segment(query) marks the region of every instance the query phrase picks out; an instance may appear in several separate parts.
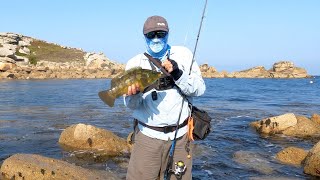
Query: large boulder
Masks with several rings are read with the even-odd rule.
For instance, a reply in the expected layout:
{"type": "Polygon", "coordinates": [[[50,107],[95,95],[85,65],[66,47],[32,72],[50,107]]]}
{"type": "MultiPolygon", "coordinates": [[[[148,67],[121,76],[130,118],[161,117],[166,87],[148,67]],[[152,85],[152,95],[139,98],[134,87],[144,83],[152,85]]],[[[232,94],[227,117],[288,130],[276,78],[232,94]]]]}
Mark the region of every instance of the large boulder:
{"type": "Polygon", "coordinates": [[[312,121],[306,117],[302,116],[296,116],[298,121],[296,125],[288,128],[283,131],[282,133],[288,136],[300,137],[302,138],[315,137],[320,135],[320,129],[318,124],[312,121]]]}
{"type": "Polygon", "coordinates": [[[127,143],[125,139],[119,137],[113,133],[109,131],[89,125],[81,124],[77,124],[69,127],[64,130],[61,134],[59,141],[60,145],[62,145],[62,148],[68,151],[84,150],[96,153],[98,155],[111,157],[130,153],[130,147],[127,143]]]}
{"type": "Polygon", "coordinates": [[[11,69],[17,66],[15,65],[17,64],[9,63],[8,63],[0,62],[0,71],[6,71],[11,69]]]}
{"type": "Polygon", "coordinates": [[[301,165],[302,162],[306,157],[308,153],[307,151],[301,148],[293,147],[287,147],[276,154],[276,160],[277,158],[280,162],[291,165],[301,165]]]}
{"type": "Polygon", "coordinates": [[[106,171],[96,171],[85,169],[81,167],[68,163],[64,161],[33,154],[15,154],[4,161],[1,167],[0,172],[0,179],[15,179],[19,180],[28,179],[43,179],[41,180],[51,179],[68,180],[66,179],[75,180],[91,180],[89,179],[103,180],[108,179],[113,180],[120,179],[114,174],[110,172],[106,171]]]}
{"type": "Polygon", "coordinates": [[[311,121],[312,121],[318,124],[319,126],[320,124],[320,115],[318,114],[313,114],[311,117],[311,121]]]}
{"type": "Polygon", "coordinates": [[[276,116],[264,119],[250,123],[250,125],[254,127],[259,133],[266,134],[275,134],[280,133],[286,129],[290,127],[294,126],[297,124],[297,120],[296,116],[292,113],[288,113],[278,116],[276,116]]]}
{"type": "Polygon", "coordinates": [[[309,174],[311,175],[320,177],[320,140],[309,152],[305,160],[304,165],[305,163],[304,169],[304,173],[309,174]]]}

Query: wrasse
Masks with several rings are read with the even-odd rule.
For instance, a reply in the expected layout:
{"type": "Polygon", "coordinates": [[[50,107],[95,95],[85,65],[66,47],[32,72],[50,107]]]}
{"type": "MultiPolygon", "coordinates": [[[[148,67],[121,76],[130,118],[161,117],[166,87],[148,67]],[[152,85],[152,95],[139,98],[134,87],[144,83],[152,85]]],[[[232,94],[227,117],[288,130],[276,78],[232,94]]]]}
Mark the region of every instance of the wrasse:
{"type": "Polygon", "coordinates": [[[147,87],[150,85],[159,78],[160,78],[161,74],[160,72],[152,71],[154,70],[143,69],[140,67],[135,67],[115,77],[111,80],[111,85],[110,89],[103,91],[99,92],[98,94],[101,100],[112,108],[114,105],[115,99],[119,97],[128,92],[128,87],[132,85],[133,84],[138,84],[140,88],[140,91],[142,91],[147,87]]]}

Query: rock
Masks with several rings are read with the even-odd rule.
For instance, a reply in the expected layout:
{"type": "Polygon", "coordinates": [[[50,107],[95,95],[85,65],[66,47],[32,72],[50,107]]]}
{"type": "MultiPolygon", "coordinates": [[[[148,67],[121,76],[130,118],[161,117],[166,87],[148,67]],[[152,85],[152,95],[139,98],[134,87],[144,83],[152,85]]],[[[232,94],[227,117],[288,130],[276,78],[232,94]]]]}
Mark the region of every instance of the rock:
{"type": "Polygon", "coordinates": [[[262,66],[256,66],[258,67],[254,67],[247,70],[245,70],[238,72],[233,73],[233,75],[232,76],[236,78],[263,78],[270,77],[270,73],[262,66]]]}
{"type": "Polygon", "coordinates": [[[30,50],[26,47],[22,47],[24,48],[20,48],[19,51],[20,53],[29,55],[30,54],[30,50]]]}
{"type": "Polygon", "coordinates": [[[294,69],[294,63],[289,61],[282,61],[274,63],[273,67],[273,71],[276,72],[291,71],[294,69]]]}
{"type": "Polygon", "coordinates": [[[90,125],[81,124],[77,124],[69,127],[64,130],[61,134],[59,141],[60,145],[66,150],[70,151],[79,150],[87,150],[92,151],[99,155],[104,156],[118,156],[123,154],[127,154],[130,152],[130,148],[125,139],[119,137],[109,131],[95,127],[90,125]]]}
{"type": "Polygon", "coordinates": [[[218,71],[213,67],[212,67],[207,64],[203,64],[199,66],[201,72],[203,72],[214,73],[218,71]]]}
{"type": "Polygon", "coordinates": [[[107,171],[93,171],[68,163],[64,161],[32,154],[15,154],[4,161],[1,167],[0,172],[0,179],[62,179],[86,180],[93,179],[101,180],[108,179],[112,180],[121,179],[112,173],[107,171]]]}
{"type": "Polygon", "coordinates": [[[301,178],[295,178],[289,177],[291,178],[287,177],[283,176],[284,177],[278,176],[261,176],[263,177],[259,176],[261,177],[250,177],[249,180],[301,180],[301,178]]]}
{"type": "Polygon", "coordinates": [[[250,125],[256,128],[256,129],[259,133],[268,134],[273,134],[280,133],[284,130],[297,124],[297,120],[295,115],[292,113],[287,113],[289,114],[285,114],[278,116],[271,117],[269,118],[263,119],[257,122],[250,123],[250,125]]]}
{"type": "Polygon", "coordinates": [[[311,175],[320,177],[320,140],[309,152],[305,160],[304,165],[305,163],[304,169],[304,173],[309,174],[311,175]]]}
{"type": "Polygon", "coordinates": [[[275,78],[304,78],[309,77],[306,70],[302,68],[296,67],[295,67],[293,62],[287,61],[281,61],[274,64],[273,67],[271,74],[272,74],[271,76],[275,78]]]}
{"type": "Polygon", "coordinates": [[[280,162],[291,165],[301,165],[302,162],[306,157],[308,153],[306,150],[300,148],[294,147],[287,147],[276,154],[276,160],[277,158],[280,162]]]}
{"type": "Polygon", "coordinates": [[[111,61],[102,53],[87,53],[84,55],[84,59],[85,61],[87,66],[90,65],[91,62],[96,60],[107,61],[111,61]]]}
{"type": "Polygon", "coordinates": [[[6,63],[10,63],[15,64],[15,60],[11,58],[7,57],[0,57],[0,62],[6,63]]]}
{"type": "Polygon", "coordinates": [[[319,126],[320,124],[320,115],[318,114],[313,114],[311,118],[311,122],[312,121],[318,124],[319,126]]]}
{"type": "Polygon", "coordinates": [[[282,132],[284,134],[288,136],[292,136],[297,137],[306,138],[320,135],[320,130],[319,125],[307,118],[303,116],[297,116],[297,120],[298,120],[296,125],[292,127],[290,127],[282,132]]]}
{"type": "Polygon", "coordinates": [[[16,79],[16,75],[14,73],[8,72],[0,72],[0,79],[16,79]]]}
{"type": "Polygon", "coordinates": [[[30,46],[30,44],[31,46],[30,41],[19,41],[18,44],[20,47],[30,46]]]}
{"type": "Polygon", "coordinates": [[[15,65],[17,64],[7,63],[6,63],[0,62],[0,71],[6,71],[11,69],[17,66],[15,65]]]}
{"type": "Polygon", "coordinates": [[[0,47],[0,57],[9,57],[14,55],[15,51],[10,49],[8,49],[4,47],[0,47]]]}
{"type": "Polygon", "coordinates": [[[248,167],[261,173],[266,174],[272,174],[274,171],[270,164],[267,160],[257,153],[248,151],[237,151],[233,156],[234,161],[235,161],[238,163],[248,167]]]}

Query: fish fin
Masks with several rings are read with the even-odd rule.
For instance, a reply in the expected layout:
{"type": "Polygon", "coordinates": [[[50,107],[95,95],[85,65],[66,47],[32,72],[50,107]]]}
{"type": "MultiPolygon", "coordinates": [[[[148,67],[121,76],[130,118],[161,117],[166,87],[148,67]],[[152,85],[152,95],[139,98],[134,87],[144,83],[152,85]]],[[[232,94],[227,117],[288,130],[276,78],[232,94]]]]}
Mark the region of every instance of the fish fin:
{"type": "Polygon", "coordinates": [[[98,94],[100,98],[103,102],[111,107],[115,106],[114,105],[115,100],[116,98],[111,94],[109,90],[104,90],[106,91],[102,91],[98,93],[98,94]]]}

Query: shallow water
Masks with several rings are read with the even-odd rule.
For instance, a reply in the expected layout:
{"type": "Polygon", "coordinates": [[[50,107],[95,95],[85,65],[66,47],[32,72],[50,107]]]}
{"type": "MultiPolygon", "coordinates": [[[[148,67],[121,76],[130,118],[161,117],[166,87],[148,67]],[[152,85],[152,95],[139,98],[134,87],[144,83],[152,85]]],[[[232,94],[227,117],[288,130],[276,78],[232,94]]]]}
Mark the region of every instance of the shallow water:
{"type": "MultiPolygon", "coordinates": [[[[311,85],[310,79],[206,79],[207,91],[203,96],[195,99],[195,105],[208,111],[213,118],[212,126],[214,131],[210,134],[206,140],[196,143],[196,152],[194,156],[193,179],[249,179],[255,177],[276,177],[304,179],[309,179],[313,177],[304,174],[301,167],[283,165],[274,159],[275,154],[284,148],[290,146],[295,146],[310,149],[315,142],[281,136],[261,137],[249,126],[250,122],[264,118],[291,112],[295,114],[309,117],[314,113],[320,113],[320,78],[316,77],[311,85]],[[239,152],[246,152],[253,153],[255,158],[248,163],[238,163],[238,159],[232,158],[239,152]],[[263,167],[258,168],[257,164],[263,167]]],[[[56,80],[0,81],[0,163],[11,155],[17,153],[31,153],[61,159],[72,162],[87,168],[108,170],[117,172],[120,176],[125,177],[127,157],[120,157],[104,162],[98,162],[88,159],[78,160],[74,155],[81,156],[81,152],[70,153],[62,151],[58,144],[60,133],[67,127],[73,124],[82,123],[89,124],[112,131],[118,135],[125,138],[131,130],[131,111],[124,107],[121,98],[117,100],[114,108],[110,108],[104,105],[97,95],[100,90],[104,90],[109,86],[110,80],[106,79],[99,79],[95,80],[56,80]]]]}

